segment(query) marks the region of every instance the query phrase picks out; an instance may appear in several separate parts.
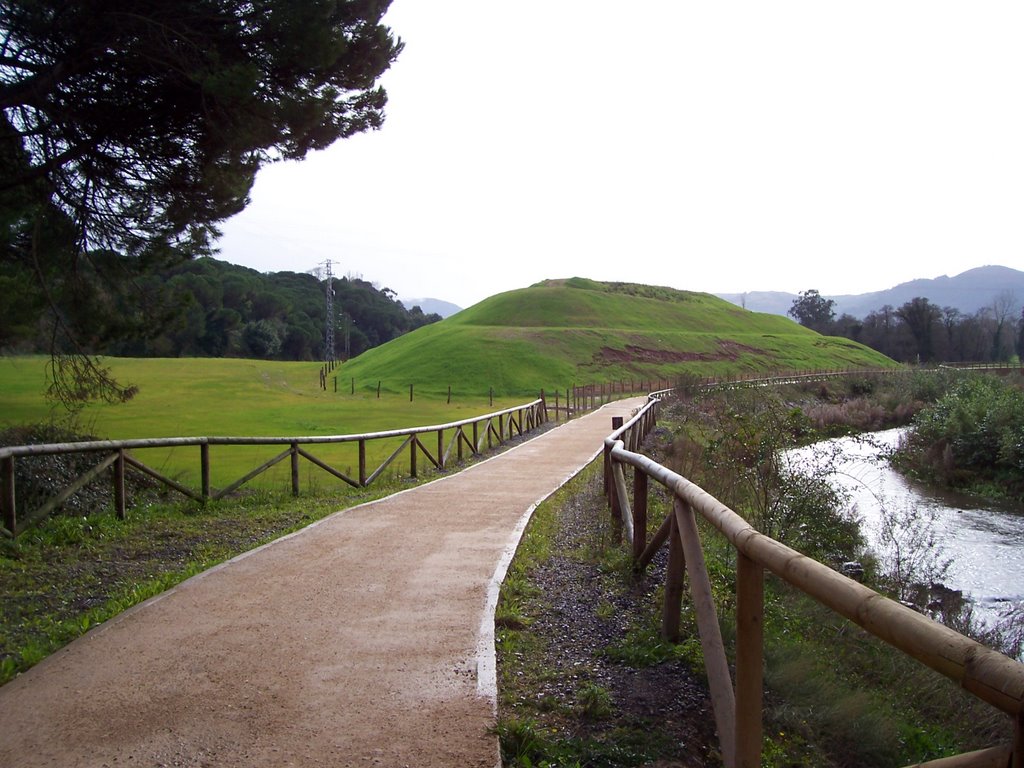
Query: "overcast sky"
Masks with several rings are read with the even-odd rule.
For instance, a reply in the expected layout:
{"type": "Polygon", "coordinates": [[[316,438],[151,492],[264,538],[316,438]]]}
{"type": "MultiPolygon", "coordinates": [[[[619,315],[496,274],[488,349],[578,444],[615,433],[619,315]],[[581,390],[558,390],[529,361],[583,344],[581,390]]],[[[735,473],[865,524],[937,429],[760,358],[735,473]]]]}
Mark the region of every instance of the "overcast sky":
{"type": "Polygon", "coordinates": [[[599,0],[394,0],[386,20],[407,47],[382,81],[390,96],[383,129],[343,141],[298,163],[277,164],[261,170],[247,210],[225,223],[219,258],[265,271],[307,271],[330,259],[335,275],[356,274],[409,298],[434,297],[466,307],[494,294],[551,278],[578,276],[713,292],[818,290],[825,295],[861,293],[995,263],[1024,270],[1024,2],[1017,0],[706,1],[638,0],[628,3],[599,0]]]}

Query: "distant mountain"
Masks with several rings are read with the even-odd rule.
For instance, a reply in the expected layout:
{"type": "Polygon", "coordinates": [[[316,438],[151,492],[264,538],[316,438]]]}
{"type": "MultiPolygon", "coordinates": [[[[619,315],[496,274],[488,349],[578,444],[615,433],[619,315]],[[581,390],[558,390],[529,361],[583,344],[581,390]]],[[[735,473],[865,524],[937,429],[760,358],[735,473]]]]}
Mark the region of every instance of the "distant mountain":
{"type": "MultiPolygon", "coordinates": [[[[996,297],[1006,292],[1015,294],[1019,303],[1024,303],[1024,272],[1001,266],[983,266],[962,273],[954,277],[943,276],[932,279],[919,279],[904,283],[885,290],[856,295],[826,295],[825,298],[834,300],[836,315],[848,314],[861,319],[884,306],[898,307],[917,297],[922,297],[941,307],[954,307],[965,314],[973,314],[983,307],[991,305],[996,297]]],[[[782,292],[754,292],[715,295],[752,311],[786,315],[798,295],[782,292]]]]}
{"type": "Polygon", "coordinates": [[[405,308],[411,310],[414,306],[419,306],[425,314],[438,314],[444,319],[462,310],[462,308],[452,303],[437,299],[431,298],[423,298],[409,299],[404,298],[399,299],[405,308]]]}

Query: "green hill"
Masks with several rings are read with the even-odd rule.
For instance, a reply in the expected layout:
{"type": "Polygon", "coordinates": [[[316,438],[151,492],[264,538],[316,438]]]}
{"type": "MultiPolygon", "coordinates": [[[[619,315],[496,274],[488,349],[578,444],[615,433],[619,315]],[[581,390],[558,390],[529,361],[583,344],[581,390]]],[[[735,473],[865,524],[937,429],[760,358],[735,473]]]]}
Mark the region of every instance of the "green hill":
{"type": "Polygon", "coordinates": [[[843,338],[822,336],[780,316],[750,312],[709,294],[625,283],[605,283],[577,278],[545,281],[530,287],[499,294],[440,322],[416,330],[345,363],[338,372],[343,381],[352,378],[360,391],[380,387],[398,392],[412,385],[422,392],[444,392],[448,386],[463,390],[486,391],[492,386],[497,395],[514,396],[564,388],[572,384],[597,383],[615,380],[671,378],[686,373],[704,376],[727,376],[762,372],[893,366],[893,361],[864,346],[843,338]]]}

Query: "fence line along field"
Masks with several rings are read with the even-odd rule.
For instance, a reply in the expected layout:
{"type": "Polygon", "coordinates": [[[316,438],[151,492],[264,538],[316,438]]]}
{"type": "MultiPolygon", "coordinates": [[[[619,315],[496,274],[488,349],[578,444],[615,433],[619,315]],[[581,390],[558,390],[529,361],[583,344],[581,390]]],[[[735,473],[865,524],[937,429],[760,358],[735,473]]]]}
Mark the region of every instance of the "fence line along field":
{"type": "MultiPolygon", "coordinates": [[[[95,404],[85,406],[68,425],[69,415],[45,399],[48,357],[0,357],[0,429],[31,423],[62,423],[81,434],[107,439],[216,436],[247,436],[274,437],[355,434],[462,420],[534,399],[538,393],[491,396],[487,388],[471,394],[455,386],[450,404],[446,398],[418,394],[411,403],[405,383],[382,390],[382,394],[323,391],[319,384],[320,363],[195,358],[185,359],[144,359],[108,358],[103,361],[120,380],[138,385],[139,392],[132,401],[119,405],[95,404]]],[[[233,447],[229,450],[212,446],[211,481],[215,486],[231,482],[280,451],[272,447],[233,447]]],[[[148,448],[142,459],[150,466],[185,483],[199,483],[198,448],[148,448]]],[[[324,445],[319,457],[344,471],[347,466],[357,473],[359,448],[353,444],[324,445]]],[[[367,462],[382,462],[402,443],[400,438],[368,444],[367,462]]],[[[256,485],[281,486],[289,470],[286,462],[256,481],[256,485]]],[[[308,482],[319,476],[307,472],[308,482]]],[[[334,482],[325,474],[321,482],[334,482]]]]}

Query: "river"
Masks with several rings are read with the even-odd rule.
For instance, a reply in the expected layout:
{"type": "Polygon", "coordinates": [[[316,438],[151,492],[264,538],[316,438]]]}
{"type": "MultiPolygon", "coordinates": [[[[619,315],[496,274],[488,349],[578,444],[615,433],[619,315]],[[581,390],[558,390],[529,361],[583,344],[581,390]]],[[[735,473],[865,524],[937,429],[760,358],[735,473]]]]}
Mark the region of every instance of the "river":
{"type": "Polygon", "coordinates": [[[897,445],[903,430],[894,429],[870,434],[867,441],[855,437],[832,440],[788,453],[799,465],[824,466],[833,456],[832,484],[848,492],[852,509],[860,518],[869,547],[883,556],[886,549],[880,529],[884,509],[904,517],[902,529],[896,528],[904,538],[934,539],[936,559],[949,560],[949,568],[941,582],[948,588],[961,591],[972,602],[975,617],[988,624],[995,622],[1004,612],[1024,600],[1024,510],[1018,505],[987,503],[978,499],[931,488],[911,481],[892,469],[882,457],[885,451],[897,445]]]}

